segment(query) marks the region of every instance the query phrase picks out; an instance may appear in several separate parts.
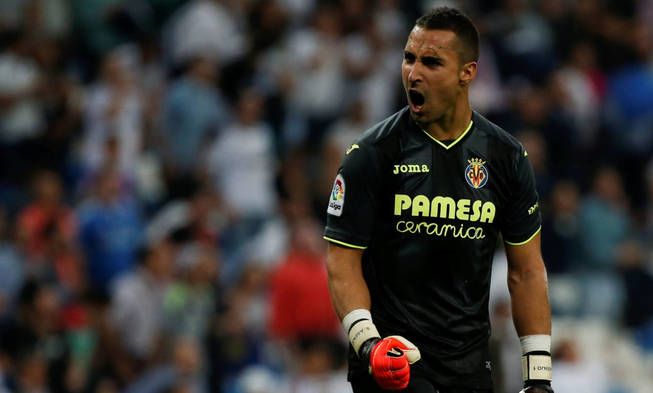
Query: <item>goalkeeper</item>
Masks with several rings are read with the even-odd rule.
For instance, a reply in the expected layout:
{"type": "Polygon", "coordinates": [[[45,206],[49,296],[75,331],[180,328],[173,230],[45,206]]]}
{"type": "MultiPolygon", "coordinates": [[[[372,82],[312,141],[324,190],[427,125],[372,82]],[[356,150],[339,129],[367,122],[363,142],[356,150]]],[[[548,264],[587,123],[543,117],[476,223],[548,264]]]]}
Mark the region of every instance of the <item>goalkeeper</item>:
{"type": "Polygon", "coordinates": [[[364,133],[346,152],[330,195],[324,237],[329,242],[328,265],[331,298],[351,343],[348,376],[355,393],[400,391],[424,393],[492,392],[491,364],[487,346],[490,333],[488,302],[492,257],[500,234],[503,240],[509,263],[508,279],[514,322],[522,343],[522,375],[526,393],[551,392],[550,317],[545,270],[540,249],[540,214],[533,172],[524,147],[505,131],[470,108],[468,87],[477,74],[478,32],[468,17],[454,9],[441,7],[419,18],[407,39],[400,73],[409,105],[364,133]]]}

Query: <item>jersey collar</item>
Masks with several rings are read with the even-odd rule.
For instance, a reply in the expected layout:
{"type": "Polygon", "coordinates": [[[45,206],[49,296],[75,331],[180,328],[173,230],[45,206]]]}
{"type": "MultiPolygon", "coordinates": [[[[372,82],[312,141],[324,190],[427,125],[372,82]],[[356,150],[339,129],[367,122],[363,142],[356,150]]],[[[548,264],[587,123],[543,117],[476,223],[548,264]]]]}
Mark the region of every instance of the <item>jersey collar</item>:
{"type": "Polygon", "coordinates": [[[450,149],[460,142],[471,130],[473,126],[474,121],[472,119],[467,127],[463,133],[457,138],[455,140],[448,144],[446,144],[436,139],[426,131],[421,128],[417,123],[415,123],[418,127],[425,135],[448,151],[450,149]]]}

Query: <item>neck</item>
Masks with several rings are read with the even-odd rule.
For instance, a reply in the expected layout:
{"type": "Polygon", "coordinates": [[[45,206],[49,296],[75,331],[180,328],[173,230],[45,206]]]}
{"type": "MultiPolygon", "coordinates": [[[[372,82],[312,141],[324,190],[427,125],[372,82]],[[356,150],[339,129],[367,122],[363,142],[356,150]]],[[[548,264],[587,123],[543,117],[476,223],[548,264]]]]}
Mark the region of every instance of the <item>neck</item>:
{"type": "Polygon", "coordinates": [[[472,118],[472,110],[467,100],[464,104],[456,105],[446,112],[439,118],[427,124],[420,124],[420,126],[434,138],[438,140],[455,140],[467,129],[472,118]]]}

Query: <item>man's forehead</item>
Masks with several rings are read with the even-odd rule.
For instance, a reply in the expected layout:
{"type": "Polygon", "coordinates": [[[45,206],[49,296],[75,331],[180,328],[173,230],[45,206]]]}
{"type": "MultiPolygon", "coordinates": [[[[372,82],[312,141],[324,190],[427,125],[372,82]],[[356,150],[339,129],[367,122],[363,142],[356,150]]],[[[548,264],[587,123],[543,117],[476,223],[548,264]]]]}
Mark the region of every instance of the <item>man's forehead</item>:
{"type": "Polygon", "coordinates": [[[411,32],[407,40],[405,48],[407,50],[424,52],[429,51],[435,52],[444,51],[456,51],[457,44],[456,40],[456,36],[454,32],[446,30],[437,30],[429,29],[429,30],[416,26],[411,32]]]}

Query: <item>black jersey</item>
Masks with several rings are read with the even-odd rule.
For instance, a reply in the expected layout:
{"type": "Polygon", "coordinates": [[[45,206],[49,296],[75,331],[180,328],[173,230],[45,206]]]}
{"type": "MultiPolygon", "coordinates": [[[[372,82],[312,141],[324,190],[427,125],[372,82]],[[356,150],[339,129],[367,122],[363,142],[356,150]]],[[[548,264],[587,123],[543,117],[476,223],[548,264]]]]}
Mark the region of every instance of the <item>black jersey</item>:
{"type": "MultiPolygon", "coordinates": [[[[373,320],[382,335],[401,335],[419,346],[423,359],[412,366],[412,373],[432,379],[441,386],[480,388],[491,388],[490,365],[487,349],[490,332],[488,305],[491,265],[499,233],[508,244],[526,243],[539,232],[541,221],[532,168],[522,145],[506,132],[474,111],[469,127],[459,138],[446,145],[434,139],[411,119],[408,109],[404,108],[369,130],[347,150],[329,199],[325,239],[338,245],[363,249],[363,273],[371,295],[373,320]]],[[[350,377],[368,368],[359,364],[355,355],[350,355],[350,377]]]]}

